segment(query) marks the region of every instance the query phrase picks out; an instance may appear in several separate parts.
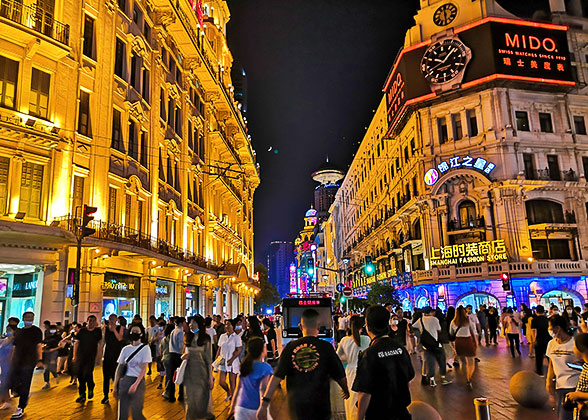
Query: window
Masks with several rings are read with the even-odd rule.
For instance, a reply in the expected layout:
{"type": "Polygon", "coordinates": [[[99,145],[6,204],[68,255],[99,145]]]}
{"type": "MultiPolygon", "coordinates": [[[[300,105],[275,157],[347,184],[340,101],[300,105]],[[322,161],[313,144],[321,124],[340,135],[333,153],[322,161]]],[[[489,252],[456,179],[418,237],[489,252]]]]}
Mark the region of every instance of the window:
{"type": "Polygon", "coordinates": [[[575,131],[576,134],[585,135],[587,134],[586,129],[585,121],[583,116],[573,116],[575,131]]]}
{"type": "Polygon", "coordinates": [[[561,180],[560,168],[559,167],[558,156],[556,155],[548,155],[547,158],[548,167],[549,175],[549,179],[557,181],[561,180]]]}
{"type": "Polygon", "coordinates": [[[176,191],[181,192],[180,187],[179,167],[179,165],[177,161],[174,161],[174,183],[173,187],[174,187],[176,191]]]}
{"type": "Polygon", "coordinates": [[[408,146],[405,146],[404,149],[404,161],[407,162],[409,158],[409,155],[408,146]]]}
{"type": "Polygon", "coordinates": [[[132,198],[130,194],[125,194],[125,227],[127,228],[131,228],[132,220],[131,215],[132,217],[132,198]]]}
{"type": "Polygon", "coordinates": [[[81,217],[82,215],[84,184],[85,178],[74,174],[73,185],[72,213],[77,217],[81,217]]]}
{"type": "Polygon", "coordinates": [[[562,205],[554,201],[537,199],[538,200],[530,200],[525,202],[528,224],[530,225],[548,223],[565,223],[563,208],[562,205]]]}
{"type": "Polygon", "coordinates": [[[148,43],[150,43],[151,28],[147,21],[144,21],[143,32],[144,35],[148,43]]]}
{"type": "Polygon", "coordinates": [[[477,217],[476,210],[475,206],[473,202],[469,200],[465,200],[459,204],[458,210],[459,214],[459,228],[465,228],[474,227],[477,217]]]}
{"type": "Polygon", "coordinates": [[[125,49],[125,45],[123,41],[116,37],[115,56],[115,64],[114,73],[125,81],[124,73],[125,49]]]}
{"type": "Polygon", "coordinates": [[[133,14],[132,19],[135,24],[140,25],[142,14],[141,10],[135,5],[133,9],[133,14]]]}
{"type": "Polygon", "coordinates": [[[48,116],[49,90],[50,84],[50,75],[33,67],[32,71],[30,99],[29,104],[29,114],[46,119],[48,116]]]}
{"type": "Polygon", "coordinates": [[[117,0],[118,5],[120,10],[124,13],[126,14],[126,0],[117,0]]]}
{"type": "Polygon", "coordinates": [[[175,112],[175,126],[174,130],[178,136],[182,137],[182,123],[181,125],[182,120],[181,109],[176,107],[175,112]]]}
{"type": "Polygon", "coordinates": [[[19,205],[19,212],[24,212],[26,217],[39,219],[41,215],[41,202],[43,178],[43,173],[44,167],[41,165],[29,162],[25,162],[22,166],[22,170],[19,205]]]}
{"type": "Polygon", "coordinates": [[[124,153],[124,147],[122,138],[121,127],[121,114],[119,110],[113,109],[112,135],[111,148],[115,149],[124,153]]]}
{"type": "Polygon", "coordinates": [[[145,167],[149,166],[148,165],[148,146],[147,141],[148,143],[147,132],[143,130],[141,132],[141,142],[140,159],[140,163],[145,167]]]}
{"type": "Polygon", "coordinates": [[[84,91],[80,91],[79,113],[78,118],[78,127],[77,132],[87,137],[92,137],[91,127],[90,120],[90,106],[89,102],[90,94],[84,91]]]}
{"type": "Polygon", "coordinates": [[[525,177],[528,180],[532,180],[536,179],[536,174],[534,160],[534,156],[531,154],[523,154],[523,161],[524,165],[525,177]]]}
{"type": "Polygon", "coordinates": [[[138,200],[137,219],[137,229],[140,233],[142,231],[143,223],[143,200],[138,200]]]}
{"type": "Polygon", "coordinates": [[[0,106],[10,108],[15,108],[16,104],[16,92],[18,76],[18,72],[19,62],[0,56],[0,106]]]}
{"type": "Polygon", "coordinates": [[[94,19],[87,15],[86,14],[84,19],[83,46],[83,55],[91,59],[95,59],[94,52],[94,19]]]}
{"type": "Polygon", "coordinates": [[[443,117],[437,119],[438,125],[438,129],[439,143],[442,144],[446,143],[448,140],[448,133],[446,121],[445,117],[443,117]]]}
{"type": "Polygon", "coordinates": [[[166,121],[166,116],[165,97],[165,92],[162,87],[162,89],[160,91],[160,118],[164,121],[166,121]]]}
{"type": "Polygon", "coordinates": [[[412,180],[412,186],[413,196],[418,196],[417,180],[416,177],[413,177],[412,180]]]}
{"type": "Polygon", "coordinates": [[[10,159],[5,157],[0,157],[0,214],[5,214],[7,209],[8,195],[9,187],[8,183],[8,179],[10,163],[10,159]]]}
{"type": "Polygon", "coordinates": [[[173,120],[174,122],[174,109],[175,111],[174,100],[172,99],[168,99],[168,120],[167,122],[170,127],[174,127],[173,120]]]}
{"type": "Polygon", "coordinates": [[[193,135],[194,133],[192,131],[192,124],[190,120],[188,120],[188,144],[187,142],[188,147],[190,150],[194,150],[193,143],[193,135]]]}
{"type": "Polygon", "coordinates": [[[140,90],[139,86],[141,69],[140,68],[140,59],[134,54],[132,54],[131,59],[131,66],[130,83],[133,88],[138,91],[140,90]]]}
{"type": "Polygon", "coordinates": [[[136,122],[131,119],[129,122],[129,127],[128,150],[128,154],[132,159],[138,160],[138,140],[136,122]]]}
{"type": "Polygon", "coordinates": [[[167,166],[166,177],[167,183],[171,186],[175,185],[174,184],[173,174],[172,167],[172,158],[169,154],[167,157],[167,166]]]}
{"type": "Polygon", "coordinates": [[[411,154],[413,154],[414,155],[416,151],[415,142],[414,137],[413,140],[412,138],[410,142],[411,154]]]}
{"type": "Polygon", "coordinates": [[[159,179],[163,181],[165,181],[165,176],[163,164],[162,149],[160,146],[159,151],[159,179]]]}
{"type": "Polygon", "coordinates": [[[478,135],[479,132],[478,127],[477,119],[475,109],[471,109],[466,111],[466,116],[468,124],[468,132],[470,137],[474,137],[478,135]]]}
{"type": "Polygon", "coordinates": [[[149,70],[145,69],[143,69],[142,85],[141,92],[143,98],[148,104],[149,102],[149,88],[150,82],[149,78],[150,74],[149,75],[149,70]]]}
{"type": "Polygon", "coordinates": [[[454,140],[459,140],[463,137],[463,133],[461,119],[460,114],[452,114],[451,119],[452,117],[453,130],[454,140]]]}
{"type": "Polygon", "coordinates": [[[588,156],[583,156],[582,158],[582,162],[584,173],[585,178],[588,179],[588,156]]]}
{"type": "Polygon", "coordinates": [[[108,210],[108,216],[107,214],[108,220],[107,218],[108,223],[117,223],[117,189],[112,187],[109,187],[108,210]]]}
{"type": "Polygon", "coordinates": [[[516,127],[518,131],[530,131],[528,115],[529,114],[525,111],[515,111],[516,127]]]}
{"type": "Polygon", "coordinates": [[[551,115],[550,113],[544,113],[540,112],[539,115],[540,128],[541,132],[552,133],[553,131],[553,127],[551,115]]]}

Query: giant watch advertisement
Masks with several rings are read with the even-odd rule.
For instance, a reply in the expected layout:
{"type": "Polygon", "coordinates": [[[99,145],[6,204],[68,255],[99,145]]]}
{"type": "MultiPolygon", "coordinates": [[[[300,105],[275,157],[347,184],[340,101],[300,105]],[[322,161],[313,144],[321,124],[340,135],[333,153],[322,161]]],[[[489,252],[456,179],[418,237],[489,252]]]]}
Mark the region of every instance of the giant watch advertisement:
{"type": "Polygon", "coordinates": [[[513,80],[523,82],[549,84],[555,86],[571,87],[575,85],[572,74],[567,39],[567,26],[494,17],[490,17],[467,25],[444,32],[431,39],[401,50],[387,79],[384,89],[387,99],[389,128],[393,128],[407,109],[416,104],[454,90],[472,87],[479,84],[497,80],[513,80]]]}

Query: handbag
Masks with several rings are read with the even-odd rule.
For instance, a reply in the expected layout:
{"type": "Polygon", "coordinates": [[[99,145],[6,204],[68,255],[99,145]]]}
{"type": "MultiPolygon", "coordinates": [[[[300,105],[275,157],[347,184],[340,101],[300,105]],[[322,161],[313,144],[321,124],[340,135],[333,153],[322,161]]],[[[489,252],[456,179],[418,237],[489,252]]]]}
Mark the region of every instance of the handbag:
{"type": "Polygon", "coordinates": [[[121,380],[126,374],[128,369],[128,364],[134,357],[134,356],[146,346],[146,344],[143,344],[129,356],[121,366],[120,371],[120,376],[121,380]]]}
{"type": "Polygon", "coordinates": [[[181,364],[178,369],[174,372],[174,383],[177,385],[182,385],[183,383],[184,378],[188,360],[183,360],[181,364]]]}
{"type": "Polygon", "coordinates": [[[422,330],[420,341],[421,345],[425,348],[425,350],[433,352],[433,351],[437,351],[439,350],[441,346],[439,342],[427,331],[424,325],[422,318],[421,318],[420,322],[421,321],[423,332],[422,330]]]}
{"type": "Polygon", "coordinates": [[[461,329],[461,326],[459,326],[452,335],[451,330],[450,328],[449,331],[449,341],[454,342],[456,340],[458,331],[461,329]]]}
{"type": "Polygon", "coordinates": [[[225,367],[226,362],[222,356],[218,356],[218,357],[212,364],[214,371],[218,371],[225,367]]]}

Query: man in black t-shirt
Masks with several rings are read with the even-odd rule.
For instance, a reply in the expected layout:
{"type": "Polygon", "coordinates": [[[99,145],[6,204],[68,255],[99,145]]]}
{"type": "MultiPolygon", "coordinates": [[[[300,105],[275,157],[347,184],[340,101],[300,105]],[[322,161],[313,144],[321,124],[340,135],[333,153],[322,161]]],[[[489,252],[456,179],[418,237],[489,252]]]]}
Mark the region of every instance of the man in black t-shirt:
{"type": "Polygon", "coordinates": [[[406,347],[407,341],[406,343],[407,337],[408,322],[403,316],[403,311],[401,307],[396,308],[396,314],[398,317],[399,322],[398,323],[397,339],[400,344],[404,347],[406,347]]]}
{"type": "Polygon", "coordinates": [[[19,395],[19,403],[16,411],[11,418],[16,419],[20,418],[24,416],[24,410],[28,403],[31,383],[35,367],[42,367],[42,346],[43,334],[40,328],[33,325],[34,317],[34,312],[25,312],[23,315],[24,328],[17,330],[15,334],[13,344],[12,369],[11,378],[12,390],[19,395]]]}
{"type": "Polygon", "coordinates": [[[87,320],[87,326],[78,332],[75,337],[73,358],[73,362],[77,365],[79,386],[79,396],[75,401],[83,404],[86,400],[86,386],[88,389],[88,400],[93,398],[95,384],[93,378],[93,371],[97,361],[98,349],[102,339],[102,331],[98,328],[96,316],[90,315],[87,320]]]}
{"type": "Polygon", "coordinates": [[[108,319],[108,323],[103,328],[103,336],[105,349],[102,366],[103,374],[103,398],[101,402],[103,404],[108,404],[109,400],[110,384],[110,380],[114,381],[115,377],[116,369],[118,365],[117,361],[122,349],[124,346],[124,329],[121,325],[117,325],[117,318],[116,314],[111,314],[108,319]]]}
{"type": "Polygon", "coordinates": [[[358,392],[358,419],[373,420],[410,420],[411,416],[407,409],[411,402],[409,387],[409,382],[414,378],[415,374],[410,357],[405,349],[389,337],[385,335],[388,327],[389,315],[388,311],[381,306],[373,305],[366,310],[366,329],[372,341],[369,347],[361,353],[358,362],[356,377],[352,387],[353,391],[358,392]]]}
{"type": "Polygon", "coordinates": [[[544,363],[544,359],[548,343],[552,338],[548,330],[549,325],[548,323],[548,319],[545,315],[545,311],[543,305],[538,305],[535,310],[536,314],[531,321],[531,328],[535,337],[535,345],[536,371],[538,375],[543,375],[544,363]]]}
{"type": "Polygon", "coordinates": [[[344,368],[333,347],[329,342],[318,338],[318,312],[313,309],[306,309],[302,314],[300,326],[303,337],[287,344],[282,352],[278,365],[273,377],[266,390],[257,413],[257,420],[266,420],[269,401],[283,379],[287,378],[287,392],[292,419],[301,420],[331,420],[330,389],[330,378],[336,381],[342,389],[345,399],[349,398],[349,392],[344,368]]]}

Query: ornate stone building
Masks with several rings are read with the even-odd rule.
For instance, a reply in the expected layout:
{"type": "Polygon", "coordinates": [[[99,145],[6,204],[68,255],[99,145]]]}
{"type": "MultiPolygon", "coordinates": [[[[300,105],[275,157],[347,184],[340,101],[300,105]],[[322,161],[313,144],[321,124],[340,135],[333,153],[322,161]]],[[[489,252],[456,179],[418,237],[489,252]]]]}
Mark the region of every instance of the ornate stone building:
{"type": "Polygon", "coordinates": [[[233,59],[226,41],[226,25],[230,17],[226,2],[126,0],[61,0],[38,3],[3,0],[0,9],[0,237],[0,307],[1,316],[19,316],[26,309],[34,309],[40,319],[71,320],[76,247],[74,225],[79,222],[84,203],[98,208],[90,225],[96,232],[83,240],[78,319],[93,314],[152,315],[229,313],[251,312],[258,287],[253,277],[253,194],[261,178],[244,120],[234,99],[230,76],[233,59]]]}
{"type": "Polygon", "coordinates": [[[520,305],[581,305],[587,299],[588,199],[585,176],[588,171],[588,139],[585,121],[588,117],[587,72],[588,11],[576,2],[551,1],[551,13],[542,21],[523,20],[501,8],[494,0],[424,0],[385,84],[383,98],[338,193],[329,221],[332,240],[327,241],[340,269],[344,258],[350,258],[348,279],[357,297],[365,296],[374,280],[395,284],[406,309],[428,305],[444,307],[461,304],[520,305]],[[376,274],[368,277],[362,269],[365,257],[370,255],[377,264],[376,274]]]}

